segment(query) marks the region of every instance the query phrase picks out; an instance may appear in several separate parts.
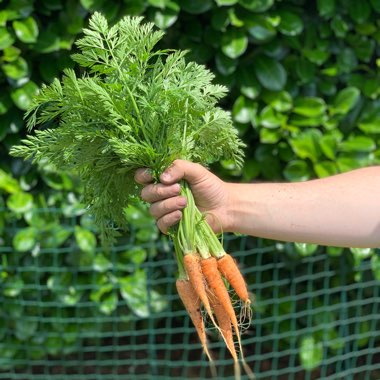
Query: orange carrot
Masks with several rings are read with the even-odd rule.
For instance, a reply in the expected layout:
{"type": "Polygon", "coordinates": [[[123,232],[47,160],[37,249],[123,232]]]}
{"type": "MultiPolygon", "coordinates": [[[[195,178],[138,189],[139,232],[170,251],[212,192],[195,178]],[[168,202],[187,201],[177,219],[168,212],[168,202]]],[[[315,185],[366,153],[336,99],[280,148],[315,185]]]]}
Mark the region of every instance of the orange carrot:
{"type": "Polygon", "coordinates": [[[193,287],[196,293],[200,299],[204,306],[210,318],[214,325],[218,328],[218,327],[213,316],[206,290],[206,284],[203,275],[200,262],[200,257],[195,254],[186,254],[184,257],[184,265],[186,272],[193,287]]]}
{"type": "Polygon", "coordinates": [[[230,318],[236,334],[239,338],[239,329],[237,320],[230,298],[227,290],[220,275],[215,257],[211,257],[206,259],[201,260],[201,266],[203,274],[210,288],[213,293],[218,299],[228,314],[230,318]]]}
{"type": "Polygon", "coordinates": [[[218,299],[213,293],[209,291],[208,294],[210,301],[212,307],[216,317],[220,330],[222,336],[231,355],[234,360],[234,364],[235,380],[239,380],[241,376],[239,363],[238,360],[238,356],[236,351],[234,342],[232,329],[231,320],[227,312],[218,299]]]}
{"type": "Polygon", "coordinates": [[[251,302],[249,298],[248,290],[244,279],[235,261],[231,255],[226,254],[217,261],[218,267],[220,272],[226,279],[234,289],[241,300],[247,303],[251,302]]]}
{"type": "Polygon", "coordinates": [[[205,328],[203,318],[201,312],[201,303],[200,299],[195,291],[193,286],[190,281],[186,280],[182,280],[178,279],[176,282],[177,291],[193,323],[205,353],[210,361],[210,367],[213,377],[216,377],[216,370],[213,361],[212,357],[208,349],[205,328]]]}
{"type": "Polygon", "coordinates": [[[236,334],[240,351],[242,358],[242,363],[245,370],[247,374],[250,379],[255,379],[255,376],[249,367],[244,358],[240,335],[240,332],[237,319],[227,290],[222,279],[219,271],[217,266],[217,262],[214,256],[209,258],[201,260],[201,265],[203,274],[206,279],[209,286],[210,290],[219,301],[221,305],[224,309],[229,317],[236,334]]]}

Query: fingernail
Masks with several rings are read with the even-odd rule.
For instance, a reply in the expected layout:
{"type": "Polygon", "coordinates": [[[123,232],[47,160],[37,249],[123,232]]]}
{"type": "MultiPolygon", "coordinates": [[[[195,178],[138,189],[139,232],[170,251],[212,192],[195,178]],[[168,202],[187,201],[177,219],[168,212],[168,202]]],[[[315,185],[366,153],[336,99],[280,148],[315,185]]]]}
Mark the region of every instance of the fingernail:
{"type": "Polygon", "coordinates": [[[182,197],[180,198],[179,198],[177,202],[178,206],[182,207],[186,206],[187,202],[187,199],[183,197],[182,197]]]}
{"type": "Polygon", "coordinates": [[[165,172],[163,174],[162,172],[161,178],[162,180],[167,181],[171,179],[171,175],[169,173],[165,172]]]}
{"type": "Polygon", "coordinates": [[[152,170],[150,168],[146,168],[144,171],[144,174],[147,176],[152,177],[152,170]]]}

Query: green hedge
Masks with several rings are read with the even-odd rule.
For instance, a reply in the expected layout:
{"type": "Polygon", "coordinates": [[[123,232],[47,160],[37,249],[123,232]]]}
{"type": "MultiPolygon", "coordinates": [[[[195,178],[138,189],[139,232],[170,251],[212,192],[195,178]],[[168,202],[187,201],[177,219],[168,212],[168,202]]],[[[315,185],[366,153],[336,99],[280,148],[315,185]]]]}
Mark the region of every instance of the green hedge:
{"type": "MultiPolygon", "coordinates": [[[[189,59],[205,64],[215,72],[217,82],[227,85],[231,91],[222,106],[232,111],[234,121],[247,145],[245,167],[239,171],[227,160],[211,168],[223,178],[236,181],[269,180],[284,180],[295,181],[327,176],[359,167],[380,163],[380,79],[379,74],[380,0],[317,0],[214,0],[124,0],[0,0],[0,209],[7,210],[0,213],[0,244],[2,256],[1,289],[3,296],[12,306],[19,297],[44,297],[28,291],[28,285],[33,279],[26,271],[15,275],[15,265],[28,268],[30,257],[37,257],[41,250],[67,247],[71,251],[70,266],[86,265],[105,269],[109,258],[104,254],[95,254],[97,239],[91,218],[86,215],[80,202],[80,183],[63,173],[57,173],[47,164],[37,169],[8,155],[11,146],[18,143],[25,134],[23,114],[41,83],[50,81],[66,67],[75,67],[70,59],[74,42],[92,11],[99,10],[112,22],[127,14],[142,14],[167,31],[164,43],[165,47],[189,49],[189,59]],[[61,218],[41,211],[48,208],[62,210],[63,216],[75,221],[74,225],[65,226],[61,218]]],[[[95,314],[104,315],[114,312],[118,297],[109,277],[100,275],[96,279],[100,290],[95,294],[86,294],[95,314]]],[[[159,234],[144,207],[134,206],[128,212],[131,225],[136,232],[134,242],[154,245],[159,234]]],[[[345,264],[350,273],[363,261],[370,261],[374,277],[380,280],[380,260],[373,250],[344,250],[330,247],[326,250],[331,256],[348,255],[345,264]]],[[[61,287],[70,283],[70,275],[46,280],[53,290],[45,297],[64,305],[77,303],[83,294],[62,294],[52,288],[58,283],[61,287]]],[[[319,247],[303,244],[279,245],[285,256],[297,260],[314,253],[319,247]]],[[[13,341],[32,341],[35,336],[54,327],[32,325],[28,331],[15,329],[13,341]]],[[[145,260],[147,252],[142,249],[119,257],[121,267],[145,260]]],[[[2,331],[7,327],[15,312],[11,307],[2,311],[2,331]]],[[[9,351],[3,343],[0,347],[0,358],[17,356],[22,353],[9,351]]],[[[64,256],[57,266],[68,264],[64,256]]],[[[70,352],[70,338],[66,348],[70,352]]],[[[126,276],[136,276],[136,271],[126,276]]]]}

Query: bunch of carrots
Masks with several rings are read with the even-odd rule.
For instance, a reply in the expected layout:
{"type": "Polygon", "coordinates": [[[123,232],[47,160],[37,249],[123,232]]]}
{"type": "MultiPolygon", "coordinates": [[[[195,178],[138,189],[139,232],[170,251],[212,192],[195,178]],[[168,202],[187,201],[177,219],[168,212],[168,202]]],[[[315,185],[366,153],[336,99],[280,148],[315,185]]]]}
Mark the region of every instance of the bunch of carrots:
{"type": "Polygon", "coordinates": [[[234,361],[235,380],[239,380],[241,376],[239,361],[239,350],[243,367],[250,380],[256,378],[244,358],[241,341],[241,319],[251,319],[251,302],[246,283],[234,259],[224,250],[223,246],[197,207],[188,184],[183,181],[181,193],[187,197],[187,206],[183,211],[183,216],[178,226],[171,234],[174,244],[179,273],[176,283],[176,287],[179,295],[194,325],[205,353],[210,361],[210,367],[212,374],[216,378],[216,370],[207,344],[205,319],[201,308],[202,304],[205,312],[222,337],[234,361]],[[242,302],[239,319],[236,314],[230,295],[225,283],[229,284],[242,302]],[[235,336],[238,344],[238,351],[235,346],[235,336]]]}

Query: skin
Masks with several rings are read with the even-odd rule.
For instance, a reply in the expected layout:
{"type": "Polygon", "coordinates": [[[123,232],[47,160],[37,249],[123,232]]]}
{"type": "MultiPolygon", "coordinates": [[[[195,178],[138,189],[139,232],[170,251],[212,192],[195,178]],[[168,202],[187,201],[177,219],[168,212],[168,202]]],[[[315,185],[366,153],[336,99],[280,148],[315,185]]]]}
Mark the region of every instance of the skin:
{"type": "Polygon", "coordinates": [[[380,246],[380,166],[363,168],[321,179],[292,183],[258,183],[242,184],[225,182],[200,165],[182,160],[177,160],[161,175],[159,184],[153,184],[151,175],[144,169],[139,169],[135,176],[136,181],[144,186],[141,195],[143,200],[151,203],[150,211],[161,231],[167,233],[168,228],[179,221],[182,215],[181,210],[186,206],[186,198],[179,196],[180,188],[178,183],[182,178],[189,183],[197,205],[201,211],[206,213],[206,218],[216,233],[221,231],[241,233],[275,240],[311,243],[330,246],[375,248],[380,246]]]}

